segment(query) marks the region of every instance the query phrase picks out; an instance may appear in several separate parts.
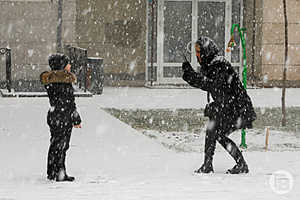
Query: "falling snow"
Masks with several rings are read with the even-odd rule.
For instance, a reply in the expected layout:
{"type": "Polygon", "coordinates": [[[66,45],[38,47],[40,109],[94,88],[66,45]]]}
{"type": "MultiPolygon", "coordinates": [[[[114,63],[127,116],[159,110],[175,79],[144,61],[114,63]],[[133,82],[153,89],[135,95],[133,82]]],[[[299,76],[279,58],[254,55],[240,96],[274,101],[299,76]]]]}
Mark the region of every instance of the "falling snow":
{"type": "MultiPolygon", "coordinates": [[[[262,5],[256,4],[257,10],[252,10],[251,1],[228,1],[154,0],[116,0],[112,1],[94,0],[7,1],[1,0],[0,4],[1,8],[0,47],[11,49],[12,92],[8,92],[7,54],[1,53],[0,64],[0,200],[35,199],[88,199],[227,199],[288,199],[297,200],[300,194],[300,163],[299,159],[300,139],[300,123],[289,118],[288,123],[292,130],[287,131],[281,127],[275,130],[264,124],[263,128],[246,130],[248,148],[243,152],[249,164],[250,173],[242,176],[233,176],[224,174],[225,170],[232,167],[234,163],[218,145],[215,160],[215,174],[194,175],[192,171],[202,165],[206,130],[215,128],[215,121],[211,120],[200,128],[191,131],[189,124],[194,123],[191,116],[187,121],[178,121],[164,117],[157,122],[157,117],[148,114],[149,110],[160,109],[170,111],[171,115],[178,115],[178,109],[204,109],[207,103],[207,93],[183,85],[181,66],[185,55],[196,71],[200,67],[196,60],[194,46],[195,42],[200,35],[208,36],[216,41],[225,58],[241,71],[244,66],[248,67],[248,94],[252,98],[254,107],[272,124],[274,115],[281,117],[281,113],[269,113],[268,109],[281,107],[282,89],[274,86],[282,80],[282,69],[286,66],[288,83],[297,84],[299,77],[299,32],[297,28],[300,22],[298,9],[300,4],[298,0],[286,0],[288,4],[288,57],[284,60],[284,43],[283,6],[272,1],[265,1],[262,5]],[[83,121],[81,129],[73,129],[71,142],[67,157],[68,173],[77,177],[74,183],[59,183],[46,180],[46,158],[50,141],[49,131],[46,118],[47,112],[53,113],[55,106],[49,107],[48,98],[2,98],[1,94],[9,94],[18,97],[22,95],[45,95],[45,91],[39,80],[41,72],[50,70],[47,61],[49,54],[65,50],[67,44],[87,49],[88,58],[103,58],[104,81],[105,87],[102,95],[95,95],[90,98],[76,98],[78,110],[72,113],[73,117],[81,115],[83,121]],[[180,124],[181,131],[160,130],[137,128],[109,114],[106,109],[142,110],[148,113],[135,120],[144,120],[152,127],[156,125],[169,126],[180,124]],[[230,52],[224,52],[231,35],[230,30],[233,23],[243,24],[247,29],[245,34],[247,59],[243,59],[243,51],[240,41],[235,41],[233,47],[229,47],[230,52]],[[291,190],[283,195],[276,192],[276,173],[279,169],[289,173],[293,183],[291,190]],[[165,89],[155,89],[123,87],[107,87],[107,85],[128,85],[161,87],[165,89]],[[150,73],[151,52],[153,54],[154,78],[150,73]],[[266,147],[266,132],[270,129],[268,149],[266,147]],[[57,2],[64,2],[60,11],[57,2]],[[57,17],[62,10],[62,18],[57,17]],[[265,85],[272,88],[260,87],[265,85]]],[[[78,82],[74,87],[78,94],[84,94],[81,87],[86,84],[91,87],[95,84],[91,71],[85,71],[81,65],[76,69],[73,64],[78,82]]],[[[300,89],[290,87],[286,92],[286,106],[292,110],[287,116],[299,116],[293,107],[300,107],[300,89]]],[[[239,130],[230,135],[231,139],[238,144],[241,136],[239,130]]],[[[229,76],[226,81],[231,86],[235,77],[229,76]]],[[[241,127],[242,119],[237,118],[236,127],[241,127]]],[[[232,151],[233,147],[230,143],[225,149],[232,151]]],[[[55,119],[52,123],[61,124],[60,119],[55,119]]],[[[200,113],[195,117],[204,118],[204,114],[200,113]]],[[[218,57],[214,62],[225,61],[218,57]]],[[[235,32],[234,39],[240,35],[235,32]]],[[[208,40],[203,46],[210,45],[208,40]]],[[[128,119],[130,114],[123,113],[128,119]]],[[[204,81],[210,80],[204,75],[204,81]]],[[[61,112],[67,112],[62,107],[61,112]]]]}

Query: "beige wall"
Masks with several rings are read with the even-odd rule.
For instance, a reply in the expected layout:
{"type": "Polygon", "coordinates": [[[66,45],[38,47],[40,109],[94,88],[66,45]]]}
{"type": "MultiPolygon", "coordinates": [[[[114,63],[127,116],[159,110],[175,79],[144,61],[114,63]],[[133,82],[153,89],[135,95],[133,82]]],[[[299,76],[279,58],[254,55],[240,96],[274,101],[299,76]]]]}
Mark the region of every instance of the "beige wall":
{"type": "Polygon", "coordinates": [[[146,49],[145,41],[146,41],[146,1],[142,0],[124,0],[120,1],[102,0],[93,0],[87,1],[77,0],[77,16],[76,21],[77,43],[80,47],[88,49],[88,56],[96,56],[104,58],[104,68],[106,75],[106,85],[139,85],[143,86],[145,82],[145,71],[146,49]]]}
{"type": "MultiPolygon", "coordinates": [[[[48,69],[47,59],[50,54],[56,52],[56,35],[57,13],[57,1],[50,2],[50,0],[13,0],[15,1],[0,0],[0,10],[6,12],[0,12],[0,46],[5,47],[9,46],[12,50],[12,76],[13,80],[25,79],[26,80],[38,80],[41,72],[48,69]]],[[[75,41],[75,22],[76,0],[64,0],[63,25],[63,39],[64,43],[70,43],[75,41]]],[[[2,69],[4,67],[1,63],[2,69]]]]}
{"type": "MultiPolygon", "coordinates": [[[[261,50],[262,62],[262,76],[264,77],[264,81],[266,85],[271,84],[267,82],[282,80],[282,76],[284,60],[284,26],[283,7],[282,0],[263,0],[263,11],[262,46],[261,50]]],[[[287,79],[291,82],[300,80],[300,12],[300,0],[287,0],[288,26],[288,62],[287,79]]]]}

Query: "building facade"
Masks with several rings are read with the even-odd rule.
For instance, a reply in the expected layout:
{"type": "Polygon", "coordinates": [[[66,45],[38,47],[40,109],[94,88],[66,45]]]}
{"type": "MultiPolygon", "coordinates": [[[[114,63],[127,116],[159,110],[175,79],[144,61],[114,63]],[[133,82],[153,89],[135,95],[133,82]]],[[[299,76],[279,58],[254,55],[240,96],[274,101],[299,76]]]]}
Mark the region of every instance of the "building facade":
{"type": "MultiPolygon", "coordinates": [[[[261,1],[257,1],[259,9],[257,19],[258,22],[256,26],[259,26],[255,41],[258,45],[256,48],[255,60],[257,60],[255,66],[258,72],[259,72],[257,76],[261,79],[261,85],[270,86],[280,86],[283,77],[284,51],[285,34],[284,33],[284,17],[282,0],[265,0],[261,1]]],[[[286,0],[287,6],[288,32],[288,49],[287,72],[287,82],[290,87],[300,86],[300,9],[300,0],[286,0]]]]}
{"type": "MultiPolygon", "coordinates": [[[[243,52],[238,32],[234,32],[234,37],[238,45],[229,52],[225,51],[231,35],[231,28],[233,24],[237,24],[246,29],[246,45],[248,80],[248,84],[269,87],[276,87],[282,84],[284,57],[284,24],[282,0],[121,0],[63,0],[62,43],[87,49],[89,57],[100,57],[104,58],[105,85],[118,86],[151,86],[180,85],[184,84],[181,78],[181,64],[184,59],[181,54],[185,54],[197,71],[197,64],[193,47],[194,43],[200,35],[208,36],[215,40],[225,56],[241,75],[243,64],[243,52]]],[[[5,47],[9,46],[12,50],[12,72],[14,83],[24,83],[37,81],[41,72],[48,69],[47,64],[48,55],[56,51],[57,41],[57,24],[58,0],[0,0],[0,9],[7,12],[1,12],[0,46],[5,47]]],[[[300,87],[300,0],[287,0],[288,24],[288,68],[287,72],[288,86],[293,87],[300,87]]],[[[4,80],[3,63],[0,68],[0,81],[4,80]]]]}
{"type": "MultiPolygon", "coordinates": [[[[16,90],[39,90],[41,87],[39,81],[39,76],[41,72],[48,70],[48,55],[56,51],[57,35],[57,19],[58,5],[56,0],[50,1],[52,0],[0,0],[0,48],[10,48],[12,53],[12,87],[16,90]]],[[[65,0],[63,7],[65,8],[63,13],[62,40],[64,44],[76,42],[75,33],[75,26],[76,4],[76,0],[65,0]]],[[[0,82],[5,82],[5,61],[3,55],[0,64],[0,82]]]]}

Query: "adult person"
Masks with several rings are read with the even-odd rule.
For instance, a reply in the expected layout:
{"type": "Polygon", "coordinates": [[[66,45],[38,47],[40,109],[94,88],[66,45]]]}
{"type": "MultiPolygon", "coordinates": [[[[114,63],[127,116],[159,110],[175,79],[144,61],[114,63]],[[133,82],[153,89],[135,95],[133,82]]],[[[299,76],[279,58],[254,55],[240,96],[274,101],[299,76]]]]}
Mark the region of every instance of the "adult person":
{"type": "Polygon", "coordinates": [[[228,170],[227,173],[236,174],[249,172],[248,166],[241,152],[237,146],[228,136],[234,131],[240,129],[252,128],[252,122],[257,118],[251,100],[239,79],[238,75],[234,70],[231,64],[221,55],[217,46],[210,38],[201,36],[195,43],[195,48],[197,60],[201,67],[199,72],[195,72],[190,63],[186,60],[182,65],[183,75],[183,79],[190,85],[208,92],[214,101],[207,104],[204,111],[204,116],[208,117],[209,121],[207,127],[205,140],[204,159],[203,165],[194,172],[199,173],[210,173],[214,172],[213,167],[213,158],[217,140],[233,158],[236,162],[236,164],[233,168],[228,170]]]}

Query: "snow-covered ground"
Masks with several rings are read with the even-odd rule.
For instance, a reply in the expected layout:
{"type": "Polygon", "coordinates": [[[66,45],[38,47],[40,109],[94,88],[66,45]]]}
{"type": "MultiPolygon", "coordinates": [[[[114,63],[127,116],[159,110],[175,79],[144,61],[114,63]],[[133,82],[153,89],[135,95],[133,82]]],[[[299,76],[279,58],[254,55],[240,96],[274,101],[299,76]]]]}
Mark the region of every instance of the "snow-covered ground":
{"type": "MultiPolygon", "coordinates": [[[[83,128],[74,130],[72,136],[70,149],[67,156],[67,167],[69,175],[73,175],[78,179],[73,183],[59,183],[46,181],[46,160],[49,141],[49,132],[46,122],[46,113],[49,106],[47,98],[0,98],[0,200],[47,199],[59,200],[94,199],[170,199],[174,200],[191,199],[273,199],[299,199],[300,193],[300,154],[298,150],[272,151],[266,152],[260,149],[253,149],[244,153],[250,168],[250,173],[246,175],[228,175],[223,173],[234,165],[233,160],[220,148],[216,153],[214,164],[216,173],[207,175],[193,175],[193,170],[199,167],[202,162],[203,156],[201,152],[177,152],[162,145],[160,141],[146,136],[103,111],[101,108],[129,108],[134,109],[173,108],[202,108],[206,102],[206,94],[197,89],[161,89],[129,88],[104,88],[104,94],[91,98],[80,98],[76,99],[83,121],[83,128]],[[275,173],[284,169],[284,173],[275,173]]],[[[280,106],[281,90],[275,89],[253,89],[249,91],[256,107],[263,107],[280,106]]],[[[300,106],[300,89],[287,89],[287,106],[300,106]]],[[[288,135],[289,143],[300,144],[299,138],[295,135],[288,135]]],[[[271,135],[275,141],[283,137],[283,133],[271,135]]],[[[199,136],[199,149],[203,148],[203,136],[199,136]]],[[[260,140],[248,134],[248,140],[254,142],[260,140]]]]}

